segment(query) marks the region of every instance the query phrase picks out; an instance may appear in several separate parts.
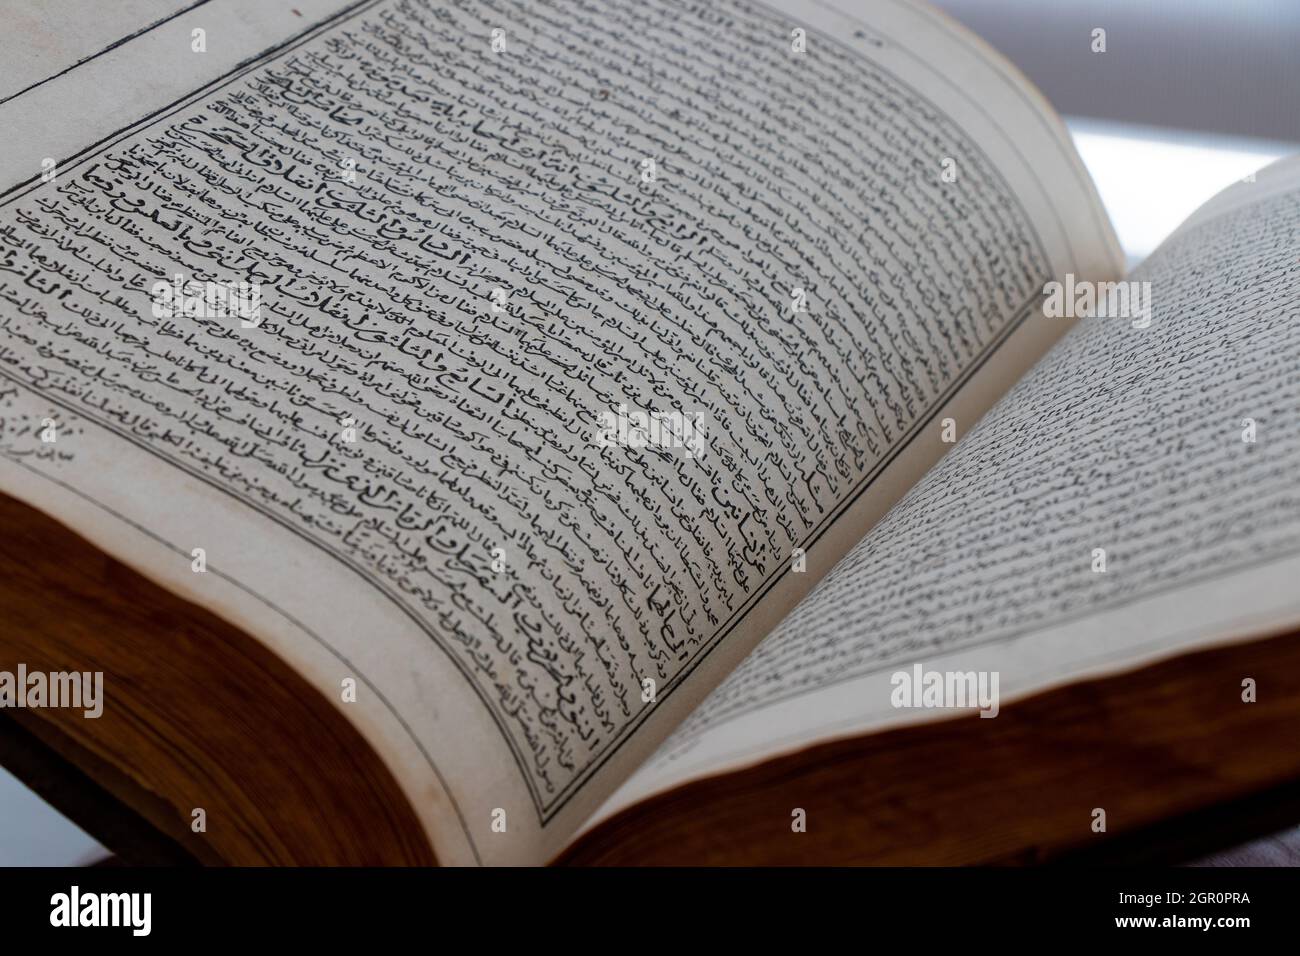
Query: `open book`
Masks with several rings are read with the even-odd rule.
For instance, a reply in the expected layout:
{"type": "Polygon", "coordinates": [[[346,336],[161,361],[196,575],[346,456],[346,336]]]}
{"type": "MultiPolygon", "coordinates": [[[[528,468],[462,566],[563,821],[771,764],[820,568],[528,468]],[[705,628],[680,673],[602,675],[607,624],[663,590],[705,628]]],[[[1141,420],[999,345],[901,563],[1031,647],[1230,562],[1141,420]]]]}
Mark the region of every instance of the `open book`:
{"type": "Polygon", "coordinates": [[[911,2],[297,0],[296,5],[210,0],[144,23],[101,9],[86,22],[16,27],[1,95],[0,298],[0,672],[104,675],[100,716],[16,689],[3,714],[187,851],[209,862],[972,862],[1049,854],[1300,777],[1300,652],[1289,633],[1300,620],[1300,166],[1282,162],[1209,202],[1126,280],[1112,229],[1061,122],[1012,67],[946,17],[911,2]]]}

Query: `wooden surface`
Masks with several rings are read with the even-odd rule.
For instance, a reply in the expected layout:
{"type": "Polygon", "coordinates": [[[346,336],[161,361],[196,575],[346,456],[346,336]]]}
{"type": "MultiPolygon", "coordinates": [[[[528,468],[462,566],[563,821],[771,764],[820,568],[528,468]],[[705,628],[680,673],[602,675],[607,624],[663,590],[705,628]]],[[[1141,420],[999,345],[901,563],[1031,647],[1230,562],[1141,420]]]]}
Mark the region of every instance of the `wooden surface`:
{"type": "MultiPolygon", "coordinates": [[[[57,522],[9,497],[0,494],[0,670],[75,671],[104,671],[106,701],[101,719],[85,719],[80,710],[6,710],[39,745],[10,750],[17,775],[44,779],[47,792],[57,776],[33,757],[42,747],[71,761],[78,771],[165,836],[148,853],[168,855],[177,847],[201,862],[237,864],[428,864],[436,861],[408,801],[368,745],[327,700],[260,644],[213,615],[169,593],[96,549],[57,522]],[[206,810],[207,833],[191,831],[191,810],[206,810]]],[[[112,833],[105,844],[130,860],[139,847],[111,845],[112,833]]],[[[131,842],[129,826],[117,840],[131,842]]]]}
{"type": "MultiPolygon", "coordinates": [[[[46,804],[95,839],[102,846],[116,847],[114,859],[131,866],[186,866],[196,864],[196,858],[99,785],[96,781],[42,742],[11,717],[8,710],[0,710],[0,766],[20,781],[46,804]]],[[[7,804],[0,808],[0,846],[17,836],[19,829],[31,825],[30,808],[17,809],[7,804]]],[[[27,861],[35,865],[73,865],[77,860],[52,849],[41,858],[33,856],[27,861]]]]}
{"type": "Polygon", "coordinates": [[[973,715],[824,745],[717,778],[691,784],[622,813],[587,835],[559,861],[568,864],[827,864],[938,865],[1036,863],[1056,860],[1154,862],[1193,855],[1196,835],[1217,829],[1219,840],[1200,852],[1263,833],[1243,813],[1274,829],[1300,820],[1300,634],[1191,654],[1118,676],[1069,686],[1005,706],[994,720],[973,715]],[[1257,679],[1258,703],[1241,702],[1241,680],[1257,679]],[[792,808],[807,811],[807,833],[791,832],[792,808]],[[1092,832],[1093,808],[1106,810],[1107,832],[1092,832]],[[1272,793],[1282,799],[1283,816],[1265,817],[1263,809],[1279,805],[1272,793]]]}

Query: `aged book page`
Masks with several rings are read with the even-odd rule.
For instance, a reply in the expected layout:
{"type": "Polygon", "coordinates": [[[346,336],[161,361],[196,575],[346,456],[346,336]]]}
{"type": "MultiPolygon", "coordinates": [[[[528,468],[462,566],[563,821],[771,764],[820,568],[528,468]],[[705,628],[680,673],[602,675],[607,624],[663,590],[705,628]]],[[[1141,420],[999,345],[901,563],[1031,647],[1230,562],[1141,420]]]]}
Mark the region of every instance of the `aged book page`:
{"type": "Polygon", "coordinates": [[[24,147],[6,162],[0,207],[0,485],[177,592],[224,615],[291,662],[368,735],[422,814],[440,859],[450,863],[543,862],[943,452],[944,419],[964,433],[1065,329],[1038,313],[1044,282],[1061,275],[1113,279],[1120,255],[1086,174],[1051,110],[982,45],[930,10],[885,0],[851,14],[827,3],[611,1],[553,4],[374,0],[345,6],[299,3],[290,22],[256,4],[212,0],[37,83],[0,105],[5,136],[24,147]],[[691,424],[694,441],[628,441],[628,417],[653,412],[691,424]]]}
{"type": "MultiPolygon", "coordinates": [[[[865,538],[797,609],[736,669],[609,805],[611,810],[688,779],[827,740],[955,713],[895,705],[896,673],[997,674],[1000,702],[1081,677],[1120,670],[1203,646],[1284,632],[1300,624],[1300,503],[1294,483],[1300,471],[1300,339],[1297,246],[1300,229],[1300,159],[1290,159],[1226,190],[1201,208],[1129,277],[1149,286],[1150,316],[1062,319],[1077,325],[865,538]]],[[[1267,699],[1270,674],[1241,674],[1221,692],[1240,703],[1251,680],[1256,700],[1267,699]]]]}

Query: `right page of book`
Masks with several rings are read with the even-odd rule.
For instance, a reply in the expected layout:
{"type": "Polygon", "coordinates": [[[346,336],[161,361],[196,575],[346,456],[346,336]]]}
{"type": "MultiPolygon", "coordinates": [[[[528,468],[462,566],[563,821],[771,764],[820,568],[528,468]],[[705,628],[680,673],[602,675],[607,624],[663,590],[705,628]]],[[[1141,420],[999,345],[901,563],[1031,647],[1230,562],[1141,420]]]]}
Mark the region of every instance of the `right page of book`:
{"type": "Polygon", "coordinates": [[[1045,310],[1076,324],[1057,346],[901,501],[702,705],[606,806],[599,818],[657,790],[824,740],[953,715],[959,688],[972,689],[964,703],[994,716],[999,705],[1055,684],[1125,668],[1208,644],[1262,636],[1300,623],[1300,179],[1300,157],[1284,161],[1223,192],[1191,216],[1120,288],[1065,283],[1044,290],[1045,310]]]}

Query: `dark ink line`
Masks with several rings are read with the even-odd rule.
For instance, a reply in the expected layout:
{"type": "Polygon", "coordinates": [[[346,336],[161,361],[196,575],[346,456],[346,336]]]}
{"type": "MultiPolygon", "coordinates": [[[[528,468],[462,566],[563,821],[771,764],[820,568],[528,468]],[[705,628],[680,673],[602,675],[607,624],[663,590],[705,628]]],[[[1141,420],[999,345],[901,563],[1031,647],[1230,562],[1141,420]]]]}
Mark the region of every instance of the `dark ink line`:
{"type": "Polygon", "coordinates": [[[209,0],[196,0],[191,6],[184,8],[108,45],[99,51],[78,61],[59,72],[46,77],[6,97],[0,99],[1,106],[47,83],[66,75],[77,68],[119,48],[129,42],[211,1],[209,0]]]}

